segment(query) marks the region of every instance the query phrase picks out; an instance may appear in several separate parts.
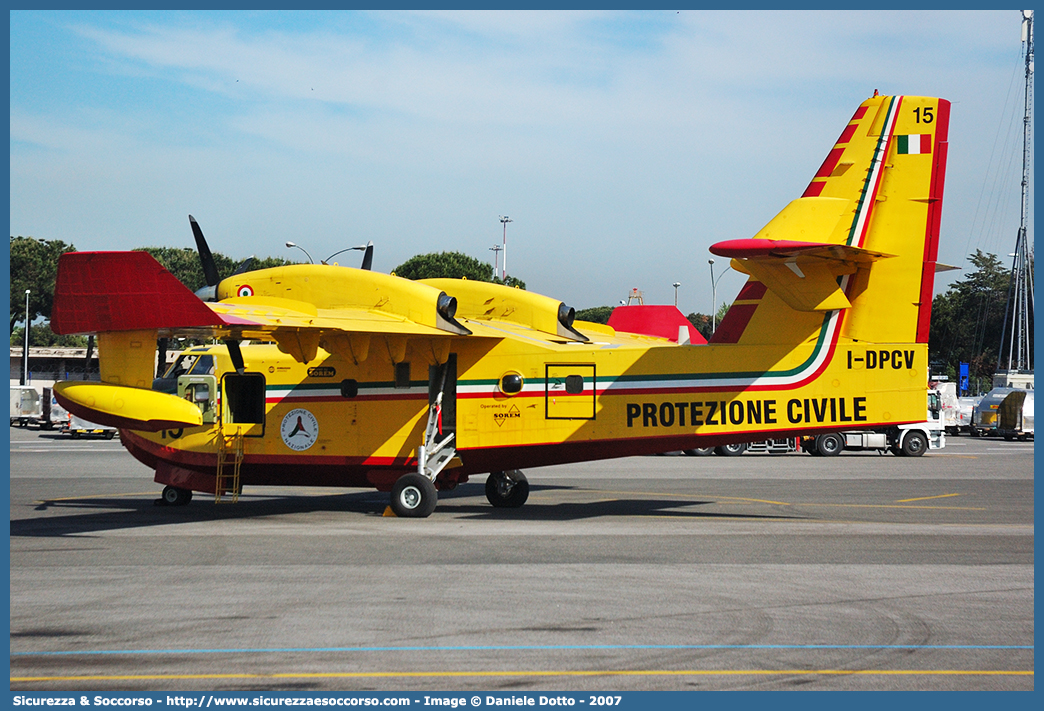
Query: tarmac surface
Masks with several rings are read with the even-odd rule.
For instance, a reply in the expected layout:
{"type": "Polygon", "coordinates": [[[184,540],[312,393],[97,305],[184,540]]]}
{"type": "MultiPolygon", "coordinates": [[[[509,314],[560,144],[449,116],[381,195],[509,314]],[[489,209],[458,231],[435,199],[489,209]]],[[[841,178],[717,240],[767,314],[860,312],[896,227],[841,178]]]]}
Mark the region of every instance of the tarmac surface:
{"type": "Polygon", "coordinates": [[[1034,689],[1033,444],[948,436],[946,448],[917,459],[848,451],[836,458],[761,454],[738,457],[643,457],[528,470],[531,498],[521,510],[494,509],[485,501],[482,477],[440,496],[439,507],[428,520],[385,518],[386,494],[361,490],[248,488],[237,504],[219,505],[200,493],[188,507],[154,507],[161,486],[114,441],[72,440],[51,433],[11,428],[11,563],[11,690],[478,690],[502,692],[722,689],[1034,689]]]}

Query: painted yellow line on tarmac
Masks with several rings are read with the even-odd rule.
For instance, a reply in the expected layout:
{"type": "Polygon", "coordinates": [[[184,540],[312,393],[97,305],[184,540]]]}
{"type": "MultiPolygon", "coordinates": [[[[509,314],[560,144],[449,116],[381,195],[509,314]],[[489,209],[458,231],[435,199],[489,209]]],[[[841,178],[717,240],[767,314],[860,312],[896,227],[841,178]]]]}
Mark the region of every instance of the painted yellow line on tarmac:
{"type": "Polygon", "coordinates": [[[791,506],[791,503],[778,501],[757,499],[753,498],[733,497],[717,497],[715,498],[738,502],[751,502],[785,506],[791,506]]]}
{"type": "Polygon", "coordinates": [[[530,677],[655,676],[749,676],[790,675],[807,676],[811,675],[918,676],[1034,676],[1034,670],[886,669],[835,669],[813,670],[805,669],[739,670],[569,670],[521,671],[372,672],[252,673],[203,674],[109,675],[11,677],[9,682],[98,681],[159,681],[257,679],[298,679],[399,678],[530,677]]]}
{"type": "Polygon", "coordinates": [[[725,500],[751,502],[787,506],[792,504],[785,502],[750,498],[709,495],[697,493],[688,493],[682,494],[670,492],[617,491],[608,490],[586,489],[585,491],[592,493],[598,493],[608,495],[632,497],[633,496],[666,497],[689,499],[698,498],[713,498],[717,500],[725,500]]]}
{"type": "Polygon", "coordinates": [[[914,498],[902,500],[897,500],[896,503],[904,503],[945,498],[960,496],[962,494],[956,493],[951,494],[914,498]]]}
{"type": "Polygon", "coordinates": [[[665,492],[617,491],[587,489],[586,492],[620,496],[642,496],[692,499],[711,498],[720,505],[735,502],[762,503],[771,505],[788,506],[857,508],[885,508],[943,510],[980,511],[988,510],[983,507],[957,507],[924,505],[918,506],[901,506],[896,504],[908,502],[953,496],[957,496],[961,494],[949,494],[936,497],[924,497],[924,499],[909,499],[890,504],[843,504],[800,502],[787,502],[739,497],[733,497],[698,493],[684,494],[665,492]]]}
{"type": "Polygon", "coordinates": [[[919,509],[938,510],[971,511],[983,511],[988,510],[984,507],[964,507],[913,505],[877,504],[839,504],[817,503],[805,503],[800,506],[818,507],[859,508],[879,508],[898,509],[915,510],[919,509]]]}

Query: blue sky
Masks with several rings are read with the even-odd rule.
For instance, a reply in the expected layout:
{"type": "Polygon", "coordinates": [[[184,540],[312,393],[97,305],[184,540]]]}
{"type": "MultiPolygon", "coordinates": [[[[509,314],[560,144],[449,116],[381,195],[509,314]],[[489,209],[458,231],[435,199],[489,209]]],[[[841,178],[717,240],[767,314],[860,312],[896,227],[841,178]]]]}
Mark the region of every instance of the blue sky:
{"type": "MultiPolygon", "coordinates": [[[[508,215],[508,272],[577,308],[618,303],[635,286],[645,291],[647,303],[671,303],[677,281],[684,312],[710,310],[709,244],[751,236],[803,190],[857,105],[874,91],[942,96],[953,102],[940,260],[965,267],[965,254],[977,248],[1004,256],[1013,249],[1019,214],[1022,107],[1020,13],[1005,10],[984,12],[158,12],[11,12],[11,234],[65,240],[81,250],[193,245],[187,215],[197,217],[213,249],[240,259],[250,254],[301,257],[283,246],[290,239],[318,258],[372,239],[377,270],[388,271],[414,254],[454,249],[491,262],[502,233],[499,215],[508,215]]],[[[743,280],[731,272],[718,283],[718,302],[732,299],[743,280]]]]}

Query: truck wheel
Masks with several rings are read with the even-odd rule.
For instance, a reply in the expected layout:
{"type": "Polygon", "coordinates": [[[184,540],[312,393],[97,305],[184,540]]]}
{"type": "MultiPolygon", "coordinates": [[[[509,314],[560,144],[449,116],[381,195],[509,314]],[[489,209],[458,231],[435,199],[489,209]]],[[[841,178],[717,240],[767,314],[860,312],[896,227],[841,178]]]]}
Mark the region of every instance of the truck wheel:
{"type": "Polygon", "coordinates": [[[733,444],[724,445],[714,448],[714,454],[721,456],[738,456],[744,454],[747,448],[747,443],[735,443],[733,444]]]}
{"type": "Polygon", "coordinates": [[[816,439],[816,448],[821,456],[836,456],[844,449],[845,444],[840,434],[834,433],[819,435],[816,439]]]}
{"type": "Polygon", "coordinates": [[[705,456],[711,454],[714,450],[714,448],[696,448],[692,449],[683,450],[683,453],[688,456],[705,456]]]}
{"type": "Polygon", "coordinates": [[[902,443],[901,448],[902,454],[906,456],[921,456],[928,448],[928,441],[926,436],[920,431],[913,430],[908,432],[902,443]]]}

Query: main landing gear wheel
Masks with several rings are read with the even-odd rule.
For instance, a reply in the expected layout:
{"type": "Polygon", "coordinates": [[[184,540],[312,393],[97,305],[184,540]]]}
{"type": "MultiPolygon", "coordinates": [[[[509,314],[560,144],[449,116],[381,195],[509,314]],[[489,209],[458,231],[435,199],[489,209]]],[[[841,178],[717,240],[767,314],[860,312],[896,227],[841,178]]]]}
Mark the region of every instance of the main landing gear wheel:
{"type": "Polygon", "coordinates": [[[168,485],[164,488],[160,499],[155,502],[157,505],[172,506],[183,506],[188,504],[192,498],[192,491],[168,485]]]}
{"type": "Polygon", "coordinates": [[[485,491],[488,500],[492,506],[499,508],[519,508],[528,500],[529,486],[528,481],[523,473],[519,469],[499,472],[492,472],[486,480],[485,491]]]}
{"type": "Polygon", "coordinates": [[[430,516],[436,507],[438,498],[434,484],[427,478],[417,473],[410,473],[399,478],[392,487],[390,505],[394,513],[400,517],[422,518],[430,516]]]}

